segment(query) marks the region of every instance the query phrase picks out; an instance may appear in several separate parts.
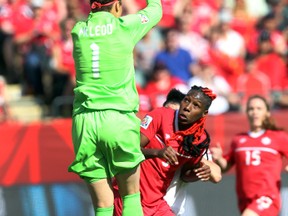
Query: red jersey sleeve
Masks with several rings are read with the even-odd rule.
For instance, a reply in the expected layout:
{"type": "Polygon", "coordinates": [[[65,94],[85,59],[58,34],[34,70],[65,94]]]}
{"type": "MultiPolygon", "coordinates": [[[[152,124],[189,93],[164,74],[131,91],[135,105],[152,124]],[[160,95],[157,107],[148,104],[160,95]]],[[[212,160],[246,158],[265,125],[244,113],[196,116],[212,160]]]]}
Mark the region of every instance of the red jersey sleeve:
{"type": "Polygon", "coordinates": [[[162,108],[158,108],[146,114],[144,118],[142,119],[140,127],[140,132],[144,135],[150,140],[153,138],[160,128],[161,127],[162,117],[161,112],[162,108]]]}

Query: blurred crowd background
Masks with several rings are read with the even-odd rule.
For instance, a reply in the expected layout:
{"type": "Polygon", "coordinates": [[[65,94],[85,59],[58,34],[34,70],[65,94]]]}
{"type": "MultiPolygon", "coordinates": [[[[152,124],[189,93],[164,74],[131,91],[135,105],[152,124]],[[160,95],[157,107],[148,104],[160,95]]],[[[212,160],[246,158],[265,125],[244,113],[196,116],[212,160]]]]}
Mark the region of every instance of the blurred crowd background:
{"type": "MultiPolygon", "coordinates": [[[[42,215],[93,215],[93,210],[85,188],[82,184],[66,182],[71,179],[66,171],[72,152],[71,142],[69,137],[70,125],[69,119],[61,119],[51,126],[43,120],[53,118],[70,118],[73,100],[73,88],[75,84],[75,72],[72,54],[73,46],[70,33],[73,26],[77,21],[85,19],[89,13],[89,0],[0,0],[0,122],[14,121],[18,124],[4,124],[1,128],[4,146],[0,159],[2,179],[9,183],[7,187],[0,187],[0,215],[23,215],[27,216],[42,215]],[[39,124],[26,126],[18,125],[19,120],[24,121],[41,120],[39,124]]],[[[285,122],[281,110],[288,110],[288,0],[162,0],[163,10],[163,19],[135,47],[135,61],[136,77],[140,100],[140,115],[163,104],[167,94],[173,87],[185,92],[193,85],[208,86],[218,95],[208,112],[213,115],[209,131],[217,133],[216,140],[229,141],[229,135],[246,126],[238,114],[226,119],[220,114],[243,113],[246,100],[251,94],[261,94],[270,101],[273,111],[277,112],[278,118],[285,122]]],[[[219,186],[209,185],[202,187],[196,183],[192,192],[199,215],[236,215],[238,211],[236,205],[236,198],[233,191],[235,175],[227,175],[219,186]]],[[[125,14],[134,13],[146,5],[146,0],[120,0],[123,5],[125,14]]],[[[288,188],[287,174],[284,174],[283,201],[287,200],[288,188]]],[[[287,215],[287,205],[283,205],[282,215],[287,215]]]]}
{"type": "MultiPolygon", "coordinates": [[[[288,66],[287,62],[288,30],[288,0],[162,0],[163,10],[163,18],[137,45],[135,49],[135,64],[137,85],[140,98],[140,114],[162,105],[168,93],[173,87],[185,92],[193,85],[207,86],[213,90],[218,96],[210,108],[210,115],[217,115],[230,112],[243,112],[246,99],[252,94],[260,94],[269,99],[273,110],[288,109],[288,66]]],[[[28,98],[38,104],[42,108],[41,118],[50,117],[70,117],[73,99],[73,88],[75,84],[75,72],[72,51],[73,47],[70,33],[75,22],[86,18],[89,13],[89,0],[0,0],[0,122],[15,118],[11,109],[11,86],[19,88],[16,100],[20,101],[28,98]]],[[[124,7],[124,14],[134,13],[146,5],[146,0],[121,0],[124,7]]]]}

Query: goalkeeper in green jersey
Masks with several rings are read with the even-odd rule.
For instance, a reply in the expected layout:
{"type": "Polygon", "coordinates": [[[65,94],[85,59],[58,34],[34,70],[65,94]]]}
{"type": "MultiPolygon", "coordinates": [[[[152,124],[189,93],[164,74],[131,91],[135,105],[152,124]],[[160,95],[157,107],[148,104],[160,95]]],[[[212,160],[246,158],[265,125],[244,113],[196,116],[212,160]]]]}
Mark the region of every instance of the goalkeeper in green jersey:
{"type": "Polygon", "coordinates": [[[135,45],[150,29],[158,23],[162,16],[161,0],[147,0],[147,7],[135,14],[122,16],[122,9],[121,0],[90,0],[91,11],[87,20],[78,22],[71,31],[74,47],[73,54],[76,70],[76,86],[74,90],[75,96],[73,108],[72,135],[75,154],[75,159],[69,167],[69,171],[76,173],[87,183],[95,211],[95,215],[100,216],[112,215],[114,198],[111,186],[111,181],[114,176],[118,184],[124,207],[121,215],[128,216],[134,216],[143,215],[140,202],[139,181],[140,176],[139,165],[144,159],[140,146],[140,121],[136,115],[138,108],[139,100],[135,82],[133,51],[135,45]]]}

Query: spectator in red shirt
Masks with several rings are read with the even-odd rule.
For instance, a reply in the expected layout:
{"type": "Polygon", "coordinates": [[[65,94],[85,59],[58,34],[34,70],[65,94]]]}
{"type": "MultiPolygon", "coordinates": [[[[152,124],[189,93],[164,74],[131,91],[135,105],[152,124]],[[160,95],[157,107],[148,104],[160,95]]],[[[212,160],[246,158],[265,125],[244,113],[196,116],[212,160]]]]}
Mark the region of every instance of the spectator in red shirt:
{"type": "Polygon", "coordinates": [[[61,23],[62,29],[62,36],[60,40],[56,41],[53,47],[52,52],[52,68],[54,72],[53,75],[53,92],[52,99],[58,96],[62,96],[67,95],[65,96],[73,95],[73,89],[75,85],[75,76],[76,74],[74,65],[73,54],[73,44],[72,40],[71,31],[76,21],[74,18],[67,18],[61,23]]]}
{"type": "Polygon", "coordinates": [[[193,21],[193,9],[189,8],[190,7],[185,7],[178,16],[177,19],[177,28],[179,31],[179,46],[184,49],[188,51],[192,57],[196,60],[207,58],[208,54],[209,46],[209,42],[200,34],[192,29],[193,21]]]}
{"type": "Polygon", "coordinates": [[[218,14],[221,7],[221,1],[209,0],[181,0],[182,4],[178,4],[178,7],[176,11],[176,16],[177,18],[181,17],[184,13],[188,13],[187,12],[192,14],[192,18],[191,29],[192,30],[197,33],[204,36],[208,33],[210,28],[216,24],[218,20],[218,14]]]}
{"type": "Polygon", "coordinates": [[[25,28],[16,31],[15,36],[15,41],[20,47],[23,60],[23,66],[24,80],[23,84],[24,94],[31,94],[35,96],[38,96],[46,100],[47,95],[51,89],[51,85],[44,81],[44,76],[48,76],[51,74],[48,73],[52,47],[55,41],[60,39],[61,31],[60,33],[60,28],[56,14],[54,18],[46,16],[46,12],[52,14],[51,10],[51,5],[44,4],[40,4],[33,2],[28,5],[22,5],[21,8],[26,8],[28,13],[33,13],[23,19],[22,24],[20,19],[18,25],[25,26],[25,28]]]}
{"type": "Polygon", "coordinates": [[[211,29],[210,40],[211,44],[211,48],[209,54],[214,63],[220,70],[222,74],[221,74],[228,82],[231,86],[234,91],[236,88],[237,77],[244,72],[244,64],[245,66],[244,58],[246,51],[245,42],[243,36],[234,30],[230,26],[231,18],[232,18],[230,13],[227,9],[227,11],[221,13],[220,25],[215,28],[211,29]]]}
{"type": "Polygon", "coordinates": [[[145,93],[149,96],[151,105],[151,109],[154,109],[158,107],[161,107],[166,99],[166,96],[171,89],[174,88],[178,89],[183,92],[187,92],[188,91],[188,87],[185,82],[184,82],[180,79],[177,77],[172,75],[166,65],[159,62],[159,63],[155,65],[154,70],[153,68],[152,78],[147,84],[145,88],[145,93]]]}
{"type": "Polygon", "coordinates": [[[284,91],[288,82],[287,73],[287,67],[285,62],[283,58],[277,53],[273,47],[273,46],[270,33],[266,31],[262,31],[258,38],[258,56],[255,62],[257,69],[267,75],[269,77],[271,84],[272,95],[274,103],[276,104],[280,101],[284,91]]]}
{"type": "Polygon", "coordinates": [[[248,55],[246,59],[246,66],[245,73],[240,75],[237,81],[237,92],[241,100],[241,111],[245,111],[246,104],[249,97],[256,94],[260,95],[266,98],[269,102],[270,104],[271,100],[271,83],[270,79],[266,74],[259,70],[256,64],[257,58],[258,57],[248,55]]]}

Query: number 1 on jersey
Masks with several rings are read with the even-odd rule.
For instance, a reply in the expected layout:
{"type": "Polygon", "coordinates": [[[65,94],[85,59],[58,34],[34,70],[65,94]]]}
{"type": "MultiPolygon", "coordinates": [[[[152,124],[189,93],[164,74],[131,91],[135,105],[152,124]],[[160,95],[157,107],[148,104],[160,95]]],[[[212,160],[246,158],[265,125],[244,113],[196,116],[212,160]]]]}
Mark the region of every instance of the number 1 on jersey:
{"type": "Polygon", "coordinates": [[[94,78],[98,78],[100,77],[99,62],[99,46],[97,44],[93,43],[90,46],[90,47],[92,51],[92,68],[93,76],[94,78]]]}

